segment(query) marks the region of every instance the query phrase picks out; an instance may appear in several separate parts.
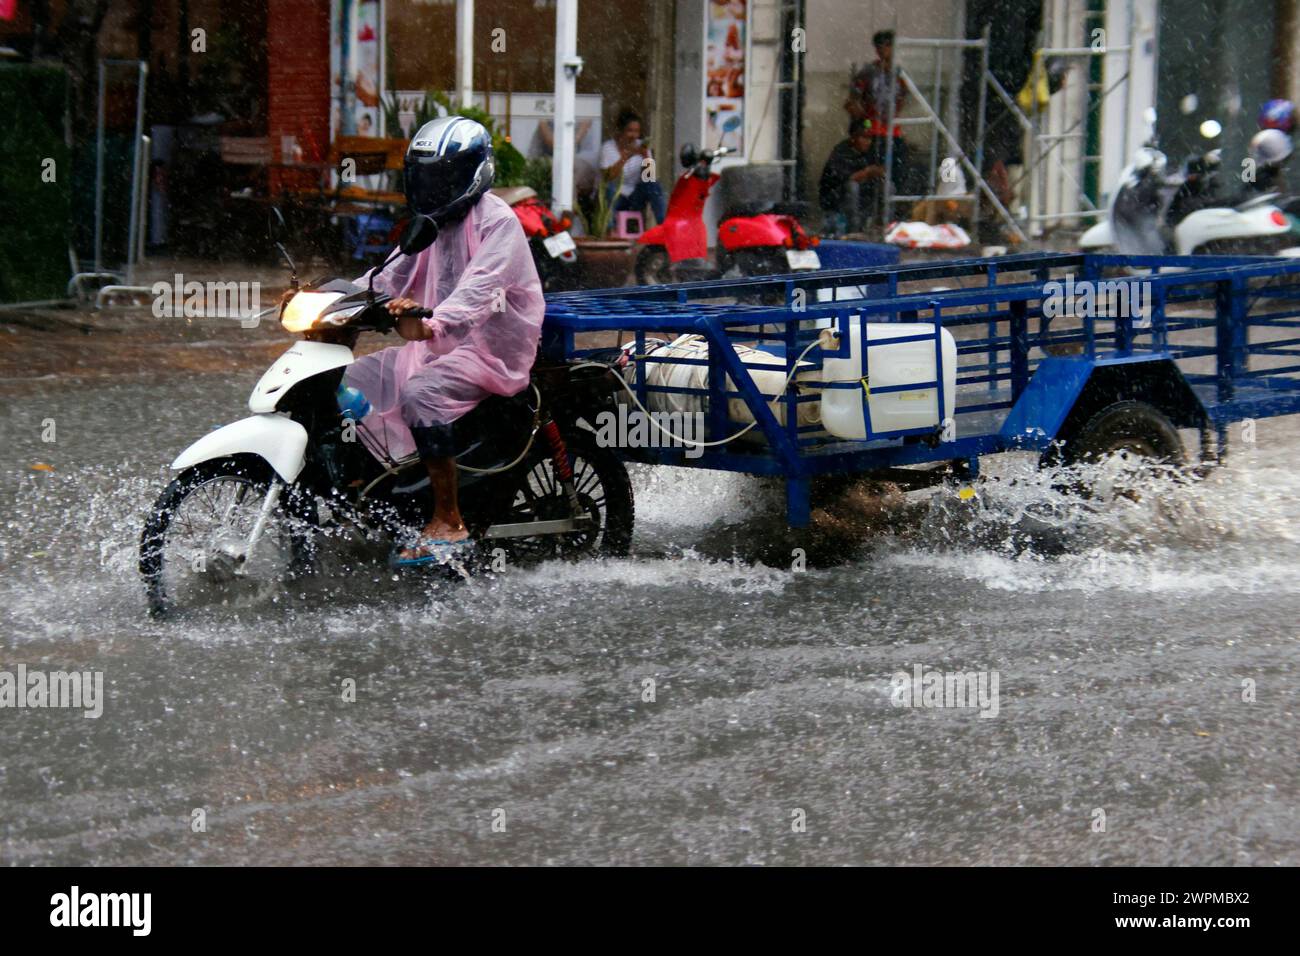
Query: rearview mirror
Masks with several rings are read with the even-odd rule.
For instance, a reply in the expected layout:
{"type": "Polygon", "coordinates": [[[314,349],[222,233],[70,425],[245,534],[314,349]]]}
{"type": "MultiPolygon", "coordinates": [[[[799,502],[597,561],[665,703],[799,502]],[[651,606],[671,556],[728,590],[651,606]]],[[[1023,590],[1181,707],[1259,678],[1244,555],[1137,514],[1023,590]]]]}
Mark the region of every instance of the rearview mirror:
{"type": "Polygon", "coordinates": [[[278,207],[273,205],[269,207],[267,216],[269,237],[291,270],[291,288],[297,291],[299,284],[295,264],[283,243],[287,228],[284,218],[278,207]]]}
{"type": "Polygon", "coordinates": [[[391,254],[377,267],[369,271],[368,288],[371,301],[374,297],[374,278],[401,255],[412,256],[429,248],[437,238],[439,231],[437,224],[429,217],[416,215],[412,217],[403,227],[396,250],[391,254]]]}
{"type": "Polygon", "coordinates": [[[269,207],[267,215],[267,221],[268,235],[272,242],[277,244],[282,242],[287,228],[284,218],[278,207],[273,205],[269,207]]]}
{"type": "Polygon", "coordinates": [[[432,219],[424,216],[414,216],[403,228],[399,241],[399,248],[404,255],[411,256],[423,251],[431,246],[438,237],[438,228],[432,219]]]}

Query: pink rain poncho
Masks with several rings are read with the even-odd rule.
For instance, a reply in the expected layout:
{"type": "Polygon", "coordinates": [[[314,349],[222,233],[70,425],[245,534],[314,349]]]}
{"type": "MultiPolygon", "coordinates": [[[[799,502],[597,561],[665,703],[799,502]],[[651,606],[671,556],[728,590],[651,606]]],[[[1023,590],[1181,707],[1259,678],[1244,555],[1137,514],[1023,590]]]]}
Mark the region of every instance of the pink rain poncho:
{"type": "Polygon", "coordinates": [[[435,311],[425,322],[433,337],[390,348],[362,357],[349,367],[345,382],[365,394],[373,409],[361,422],[361,436],[371,448],[397,460],[416,451],[410,427],[451,424],[489,395],[513,395],[526,387],[537,349],[545,304],[527,240],[510,206],[490,192],[484,195],[461,222],[446,227],[432,246],[416,256],[399,258],[375,279],[375,288],[396,297],[408,297],[435,311]]]}

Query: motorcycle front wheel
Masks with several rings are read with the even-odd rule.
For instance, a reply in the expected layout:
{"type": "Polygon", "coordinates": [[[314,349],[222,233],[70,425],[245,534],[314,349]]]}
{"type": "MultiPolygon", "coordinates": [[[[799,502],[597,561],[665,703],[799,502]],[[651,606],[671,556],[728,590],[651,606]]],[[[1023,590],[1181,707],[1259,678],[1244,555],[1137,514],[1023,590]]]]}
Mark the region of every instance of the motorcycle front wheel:
{"type": "Polygon", "coordinates": [[[276,475],[263,459],[248,455],[203,462],[183,472],[161,493],[142,531],[139,564],[151,616],[160,617],[177,608],[194,609],[217,606],[247,606],[259,604],[277,593],[290,573],[310,567],[313,529],[316,523],[315,501],[286,488],[269,514],[253,552],[244,553],[276,475]]]}
{"type": "Polygon", "coordinates": [[[638,252],[634,269],[637,285],[659,285],[668,284],[672,281],[671,270],[671,262],[667,249],[660,245],[646,245],[638,252]]]}

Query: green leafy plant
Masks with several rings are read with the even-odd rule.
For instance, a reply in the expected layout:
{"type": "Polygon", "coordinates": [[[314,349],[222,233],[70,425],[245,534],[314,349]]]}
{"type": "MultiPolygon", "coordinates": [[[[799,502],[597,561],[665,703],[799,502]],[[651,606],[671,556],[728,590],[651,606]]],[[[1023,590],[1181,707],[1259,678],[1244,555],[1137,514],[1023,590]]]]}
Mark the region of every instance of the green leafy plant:
{"type": "Polygon", "coordinates": [[[478,122],[488,130],[492,138],[496,164],[495,186],[516,186],[525,184],[526,159],[498,127],[494,118],[486,110],[470,105],[453,107],[448,96],[441,92],[432,92],[426,95],[426,103],[431,99],[445,110],[447,115],[458,115],[478,122]]]}
{"type": "MultiPolygon", "coordinates": [[[[411,128],[412,133],[431,120],[447,115],[459,115],[480,123],[488,130],[492,138],[496,164],[495,186],[517,186],[531,183],[526,172],[527,160],[498,127],[494,118],[484,110],[474,106],[453,107],[448,95],[440,91],[426,91],[423,101],[415,110],[411,128]]],[[[395,93],[390,92],[383,99],[386,126],[390,136],[401,136],[401,126],[399,120],[400,104],[395,93]]],[[[549,173],[548,169],[548,190],[549,194],[549,173]]]]}
{"type": "Polygon", "coordinates": [[[609,198],[607,188],[602,184],[595,192],[589,203],[579,204],[588,236],[599,238],[604,236],[609,226],[609,222],[612,211],[612,203],[609,198]]]}
{"type": "Polygon", "coordinates": [[[533,189],[543,203],[550,203],[552,196],[552,162],[549,156],[537,156],[527,160],[524,170],[523,183],[533,189]]]}
{"type": "MultiPolygon", "coordinates": [[[[445,114],[439,110],[440,104],[433,92],[426,92],[423,101],[416,106],[410,129],[413,134],[426,123],[445,114]]],[[[390,137],[397,138],[402,137],[402,129],[400,121],[400,104],[395,92],[390,92],[383,97],[382,101],[385,117],[385,127],[390,137]]]]}
{"type": "Polygon", "coordinates": [[[501,186],[516,186],[525,184],[526,159],[508,140],[503,139],[498,140],[494,134],[494,143],[493,147],[496,158],[496,171],[495,184],[501,186]]]}

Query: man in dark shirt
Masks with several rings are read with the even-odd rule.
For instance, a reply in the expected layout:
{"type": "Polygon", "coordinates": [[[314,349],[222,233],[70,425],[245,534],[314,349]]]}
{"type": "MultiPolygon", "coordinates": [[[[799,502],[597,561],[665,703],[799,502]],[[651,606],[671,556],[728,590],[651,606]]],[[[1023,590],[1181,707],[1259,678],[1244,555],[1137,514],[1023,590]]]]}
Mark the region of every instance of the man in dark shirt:
{"type": "MultiPolygon", "coordinates": [[[[905,86],[894,71],[893,50],[895,35],[892,30],[880,30],[871,37],[877,60],[860,68],[851,80],[849,97],[843,106],[850,117],[849,131],[851,137],[857,129],[864,126],[872,137],[870,165],[885,165],[887,153],[892,149],[892,184],[896,192],[908,193],[927,190],[917,180],[920,171],[913,169],[907,144],[896,121],[891,127],[889,122],[891,115],[896,118],[901,113],[907,98],[905,86]]],[[[871,177],[874,181],[861,190],[863,211],[879,204],[883,177],[871,177]]],[[[894,209],[885,213],[887,219],[893,219],[894,209]]]]}
{"type": "Polygon", "coordinates": [[[850,132],[859,121],[869,121],[877,135],[889,135],[886,125],[889,118],[891,91],[893,98],[893,115],[897,116],[901,111],[907,94],[900,79],[894,75],[892,60],[894,34],[893,30],[882,30],[873,35],[872,41],[877,57],[876,61],[862,67],[852,79],[849,98],[843,106],[850,116],[850,132]]]}
{"type": "Polygon", "coordinates": [[[872,136],[865,123],[859,120],[848,138],[835,145],[824,166],[819,185],[819,204],[823,212],[824,231],[832,234],[860,231],[863,217],[874,195],[871,190],[862,188],[863,184],[882,179],[884,171],[883,157],[874,155],[880,152],[878,138],[872,136]]]}

